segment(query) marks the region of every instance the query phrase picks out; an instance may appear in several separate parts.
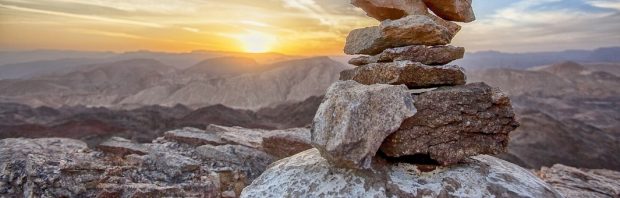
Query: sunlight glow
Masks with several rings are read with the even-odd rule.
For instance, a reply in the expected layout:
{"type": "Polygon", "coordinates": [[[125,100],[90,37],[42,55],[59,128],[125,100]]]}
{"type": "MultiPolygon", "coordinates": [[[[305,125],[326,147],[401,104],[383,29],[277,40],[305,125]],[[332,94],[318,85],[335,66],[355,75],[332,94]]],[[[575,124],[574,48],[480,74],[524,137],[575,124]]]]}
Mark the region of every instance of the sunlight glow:
{"type": "Polygon", "coordinates": [[[261,53],[268,52],[273,49],[272,48],[273,46],[276,42],[276,38],[275,36],[259,32],[250,32],[250,33],[238,36],[237,38],[240,42],[242,44],[244,52],[255,53],[261,53]]]}

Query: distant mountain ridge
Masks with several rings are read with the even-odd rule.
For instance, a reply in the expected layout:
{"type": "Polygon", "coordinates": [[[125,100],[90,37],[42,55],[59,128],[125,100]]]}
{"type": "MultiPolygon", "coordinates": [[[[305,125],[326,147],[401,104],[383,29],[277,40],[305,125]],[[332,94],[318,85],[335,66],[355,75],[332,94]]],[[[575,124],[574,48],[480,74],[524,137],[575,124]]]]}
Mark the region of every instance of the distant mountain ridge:
{"type": "Polygon", "coordinates": [[[620,47],[611,47],[607,48],[601,48],[593,50],[571,50],[556,52],[545,52],[523,53],[508,53],[493,51],[487,51],[470,53],[466,53],[464,59],[454,61],[453,63],[469,69],[503,68],[524,69],[537,66],[552,64],[564,61],[571,61],[583,63],[610,62],[620,62],[620,47]]]}
{"type": "Polygon", "coordinates": [[[200,62],[186,69],[180,69],[169,66],[153,59],[133,59],[87,65],[66,69],[63,73],[39,76],[28,79],[0,80],[0,102],[13,102],[36,106],[47,106],[54,107],[83,105],[87,106],[115,108],[135,108],[146,105],[157,105],[172,106],[180,104],[195,108],[220,104],[235,108],[253,110],[289,102],[300,102],[312,96],[323,95],[328,86],[339,78],[339,72],[349,67],[324,57],[288,60],[269,64],[259,64],[256,60],[244,57],[218,57],[200,62]]]}

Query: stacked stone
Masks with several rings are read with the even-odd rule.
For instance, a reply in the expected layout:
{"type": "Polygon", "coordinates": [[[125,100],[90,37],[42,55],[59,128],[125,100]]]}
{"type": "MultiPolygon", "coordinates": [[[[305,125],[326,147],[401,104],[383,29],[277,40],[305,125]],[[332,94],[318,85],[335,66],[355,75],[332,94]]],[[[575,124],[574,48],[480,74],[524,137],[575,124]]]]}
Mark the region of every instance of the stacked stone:
{"type": "Polygon", "coordinates": [[[472,156],[483,154],[497,154],[505,151],[508,143],[509,133],[517,127],[510,101],[502,92],[483,83],[466,84],[466,76],[462,67],[447,64],[464,56],[465,48],[448,45],[461,27],[454,22],[472,22],[475,18],[470,0],[352,0],[352,4],[363,9],[369,16],[381,21],[381,25],[353,30],[346,40],[345,53],[353,55],[365,55],[351,60],[350,63],[359,67],[341,73],[341,80],[331,86],[315,117],[312,128],[313,145],[330,164],[339,167],[357,169],[368,169],[377,154],[392,159],[408,157],[429,158],[440,165],[452,165],[472,156]]]}

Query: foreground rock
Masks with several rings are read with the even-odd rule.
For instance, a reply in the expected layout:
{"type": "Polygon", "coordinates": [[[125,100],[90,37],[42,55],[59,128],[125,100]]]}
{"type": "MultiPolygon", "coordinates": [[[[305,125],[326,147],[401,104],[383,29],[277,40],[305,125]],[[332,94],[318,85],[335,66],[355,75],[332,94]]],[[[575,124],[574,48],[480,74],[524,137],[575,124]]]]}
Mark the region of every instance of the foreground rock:
{"type": "Polygon", "coordinates": [[[356,6],[364,10],[367,14],[369,16],[381,21],[388,19],[393,19],[391,20],[399,19],[408,15],[421,15],[428,14],[428,8],[422,0],[352,0],[351,3],[356,6]]]}
{"type": "Polygon", "coordinates": [[[465,163],[447,168],[439,168],[431,172],[420,172],[415,165],[403,163],[392,164],[375,157],[372,170],[362,170],[342,169],[335,167],[322,157],[317,149],[312,149],[275,163],[250,185],[243,190],[241,197],[533,197],[562,197],[547,184],[539,179],[529,171],[507,162],[490,156],[479,156],[468,159],[465,163]]]}
{"type": "Polygon", "coordinates": [[[389,135],[398,129],[403,120],[415,114],[412,97],[404,86],[381,85],[373,85],[367,86],[351,81],[340,81],[332,85],[327,92],[324,101],[318,110],[313,123],[311,132],[313,145],[320,150],[323,156],[336,166],[351,168],[368,168],[382,141],[389,135]]]}
{"type": "Polygon", "coordinates": [[[351,31],[347,38],[344,51],[349,55],[360,54],[375,55],[380,53],[386,49],[391,48],[413,45],[445,45],[450,43],[452,39],[460,29],[461,27],[451,22],[448,22],[436,17],[427,15],[412,15],[396,20],[388,20],[384,21],[378,26],[364,28],[351,31]]]}
{"type": "Polygon", "coordinates": [[[443,86],[447,86],[462,85],[466,83],[466,77],[463,68],[454,65],[436,66],[430,66],[408,61],[396,61],[398,62],[380,63],[374,63],[341,72],[340,80],[353,80],[359,83],[367,85],[378,84],[405,85],[409,88],[414,89],[427,88],[431,88],[443,86]]]}
{"type": "Polygon", "coordinates": [[[551,185],[561,194],[565,197],[581,197],[604,198],[615,198],[620,197],[620,172],[612,171],[611,170],[597,169],[588,170],[575,168],[562,165],[555,165],[550,168],[543,167],[538,173],[538,174],[543,180],[551,185]]]}
{"type": "Polygon", "coordinates": [[[472,0],[424,0],[424,3],[438,16],[446,20],[452,21],[467,22],[473,22],[476,18],[472,6],[472,0]]]}
{"type": "MultiPolygon", "coordinates": [[[[159,138],[148,144],[137,144],[121,138],[113,138],[98,147],[101,151],[91,149],[82,141],[67,139],[0,139],[0,197],[238,197],[243,188],[259,175],[277,158],[262,147],[263,138],[270,138],[276,135],[282,142],[288,142],[287,130],[270,131],[245,129],[236,127],[209,126],[210,131],[189,128],[168,132],[166,137],[159,138]],[[200,134],[216,134],[219,139],[227,139],[227,143],[219,146],[219,143],[198,145],[193,133],[200,134]],[[177,134],[185,138],[174,138],[177,134]]],[[[309,144],[309,129],[301,128],[289,130],[294,134],[305,137],[309,144]]],[[[288,148],[288,145],[274,146],[274,148],[288,148]]],[[[295,142],[305,138],[295,138],[295,142]]]]}
{"type": "Polygon", "coordinates": [[[464,47],[457,47],[448,45],[446,46],[433,46],[416,45],[410,46],[387,49],[379,54],[374,56],[363,56],[351,59],[348,64],[359,66],[361,66],[372,63],[400,61],[405,61],[419,62],[428,65],[442,65],[447,64],[455,60],[463,58],[465,51],[464,47]]]}
{"type": "Polygon", "coordinates": [[[432,159],[444,165],[454,164],[470,156],[481,154],[497,154],[505,151],[509,140],[508,134],[518,127],[509,98],[496,89],[490,87],[483,83],[475,83],[462,86],[440,88],[436,90],[423,93],[414,97],[415,106],[418,111],[416,115],[404,121],[399,131],[395,132],[386,139],[381,148],[386,155],[393,157],[398,157],[418,155],[428,155],[432,159]]]}

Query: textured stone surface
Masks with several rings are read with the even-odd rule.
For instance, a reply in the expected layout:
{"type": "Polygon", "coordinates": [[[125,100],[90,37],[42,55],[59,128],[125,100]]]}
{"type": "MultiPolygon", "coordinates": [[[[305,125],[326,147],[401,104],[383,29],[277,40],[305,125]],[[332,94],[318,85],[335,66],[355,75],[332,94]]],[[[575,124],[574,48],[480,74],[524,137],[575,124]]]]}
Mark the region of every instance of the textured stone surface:
{"type": "Polygon", "coordinates": [[[532,197],[561,197],[556,191],[529,171],[507,162],[490,156],[480,155],[467,160],[463,164],[437,169],[431,172],[420,172],[415,165],[403,163],[391,164],[376,158],[372,170],[341,169],[329,164],[315,148],[276,162],[249,186],[243,190],[241,197],[532,197]]]}
{"type": "Polygon", "coordinates": [[[381,21],[388,19],[393,19],[391,20],[399,19],[408,15],[424,14],[428,14],[428,9],[425,3],[421,0],[352,0],[351,3],[356,6],[364,10],[367,14],[369,16],[381,21]]]}
{"type": "Polygon", "coordinates": [[[411,89],[428,88],[443,86],[462,85],[466,83],[466,76],[463,69],[461,67],[453,65],[437,66],[429,66],[409,61],[396,61],[398,62],[380,63],[372,63],[341,72],[341,76],[340,80],[353,80],[359,83],[368,85],[375,84],[381,84],[404,85],[411,89]]]}
{"type": "Polygon", "coordinates": [[[543,180],[551,185],[561,194],[565,197],[580,197],[603,198],[615,198],[620,197],[620,172],[601,169],[580,169],[557,164],[550,168],[544,167],[537,173],[543,180]]]}
{"type": "Polygon", "coordinates": [[[351,31],[347,38],[344,51],[348,54],[360,54],[375,55],[380,53],[386,49],[391,48],[413,45],[445,45],[450,43],[452,39],[460,29],[460,26],[451,22],[445,21],[437,17],[430,15],[412,15],[396,20],[388,20],[384,21],[378,26],[363,28],[351,31]]]}
{"type": "Polygon", "coordinates": [[[393,157],[411,156],[417,154],[426,155],[443,165],[454,164],[470,156],[481,154],[497,154],[505,151],[509,140],[509,133],[518,127],[511,104],[510,99],[499,91],[483,83],[475,83],[462,86],[446,87],[420,94],[414,97],[415,107],[419,111],[416,115],[404,121],[399,130],[388,137],[380,149],[387,155],[393,157]]]}
{"type": "Polygon", "coordinates": [[[473,22],[476,18],[472,6],[472,0],[424,0],[425,4],[438,16],[446,20],[452,21],[467,22],[473,22]]]}
{"type": "Polygon", "coordinates": [[[368,168],[379,147],[385,138],[398,129],[403,120],[414,115],[413,101],[405,86],[379,85],[363,85],[353,81],[339,81],[331,86],[318,110],[312,125],[311,136],[314,147],[319,149],[324,157],[337,166],[351,168],[368,168]]]}
{"type": "Polygon", "coordinates": [[[465,51],[464,47],[457,47],[448,45],[444,46],[434,46],[414,45],[412,46],[400,47],[387,49],[380,53],[374,56],[363,56],[351,59],[349,63],[353,65],[360,66],[372,63],[399,61],[406,61],[419,62],[428,65],[442,65],[450,63],[452,61],[463,58],[465,51]]]}

